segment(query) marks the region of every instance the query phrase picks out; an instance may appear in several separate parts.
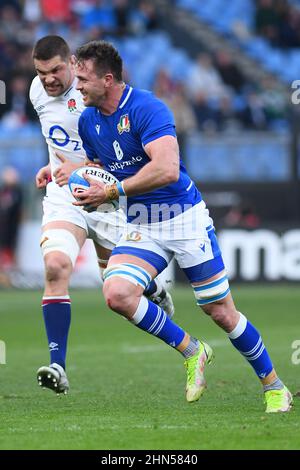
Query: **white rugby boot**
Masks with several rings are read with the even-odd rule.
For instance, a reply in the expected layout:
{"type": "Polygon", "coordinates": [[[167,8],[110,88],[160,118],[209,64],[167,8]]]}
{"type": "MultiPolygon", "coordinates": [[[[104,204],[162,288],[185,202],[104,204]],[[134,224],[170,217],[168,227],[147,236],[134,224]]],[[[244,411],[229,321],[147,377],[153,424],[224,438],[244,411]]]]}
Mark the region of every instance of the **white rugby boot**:
{"type": "Polygon", "coordinates": [[[53,363],[48,366],[43,366],[39,368],[37,372],[37,376],[38,384],[43,388],[48,388],[52,390],[58,394],[67,394],[69,389],[69,383],[64,369],[59,364],[53,363]]]}
{"type": "Polygon", "coordinates": [[[149,297],[150,300],[164,310],[167,315],[170,319],[172,318],[175,312],[175,309],[171,294],[166,290],[162,282],[157,278],[155,278],[155,280],[157,287],[157,291],[149,297]]]}

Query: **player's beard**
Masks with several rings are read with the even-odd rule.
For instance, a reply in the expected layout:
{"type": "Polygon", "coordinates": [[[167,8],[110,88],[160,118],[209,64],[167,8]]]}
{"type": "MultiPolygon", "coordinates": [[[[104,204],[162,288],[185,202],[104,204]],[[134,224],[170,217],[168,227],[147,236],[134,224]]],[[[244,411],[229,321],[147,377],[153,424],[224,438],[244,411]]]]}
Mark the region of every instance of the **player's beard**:
{"type": "Polygon", "coordinates": [[[90,92],[85,95],[82,93],[83,98],[83,102],[86,107],[98,107],[102,105],[105,101],[106,97],[106,93],[104,92],[100,96],[99,92],[90,92]]]}
{"type": "Polygon", "coordinates": [[[62,84],[61,83],[56,83],[54,86],[50,86],[44,85],[45,90],[48,95],[52,97],[55,97],[60,95],[64,92],[64,88],[62,84]]]}
{"type": "Polygon", "coordinates": [[[97,107],[97,103],[98,101],[95,97],[88,95],[83,96],[83,102],[86,107],[97,107]]]}

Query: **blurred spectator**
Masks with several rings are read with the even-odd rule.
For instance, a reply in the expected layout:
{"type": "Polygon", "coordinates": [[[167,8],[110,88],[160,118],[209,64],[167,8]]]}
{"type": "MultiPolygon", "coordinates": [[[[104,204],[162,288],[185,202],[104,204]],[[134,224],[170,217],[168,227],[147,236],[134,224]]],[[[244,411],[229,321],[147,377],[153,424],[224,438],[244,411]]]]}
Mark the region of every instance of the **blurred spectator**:
{"type": "Polygon", "coordinates": [[[11,6],[13,6],[15,9],[20,10],[20,2],[17,0],[0,0],[0,8],[2,8],[8,5],[11,6]]]}
{"type": "MultiPolygon", "coordinates": [[[[67,31],[64,34],[64,38],[68,44],[72,53],[74,53],[78,47],[86,42],[87,42],[87,38],[86,31],[85,31],[81,28],[80,19],[77,15],[74,14],[69,22],[67,31]]],[[[101,37],[101,33],[97,38],[98,39],[102,38],[101,37]]]]}
{"type": "Polygon", "coordinates": [[[278,38],[279,18],[278,14],[274,6],[273,0],[258,0],[255,15],[255,29],[257,33],[267,38],[272,42],[276,42],[278,38]]]}
{"type": "Polygon", "coordinates": [[[29,84],[29,78],[23,75],[15,75],[8,84],[7,90],[6,101],[6,106],[0,106],[0,117],[3,112],[2,119],[3,123],[8,126],[16,128],[24,124],[29,121],[36,121],[37,118],[35,113],[29,100],[28,92],[29,84]]]}
{"type": "Polygon", "coordinates": [[[197,122],[195,113],[191,104],[186,97],[184,84],[180,82],[174,82],[168,73],[162,68],[158,73],[154,87],[155,94],[167,104],[173,112],[175,121],[177,138],[181,152],[181,156],[184,160],[186,159],[185,150],[186,139],[189,133],[190,133],[197,128],[197,122]]]}
{"type": "MultiPolygon", "coordinates": [[[[26,80],[28,87],[33,73],[31,56],[32,46],[37,39],[48,34],[57,34],[65,37],[73,52],[80,45],[90,40],[106,38],[109,33],[109,40],[121,38],[124,51],[125,64],[132,84],[143,82],[147,88],[152,85],[154,76],[161,62],[172,62],[174,50],[168,39],[160,38],[162,47],[157,51],[149,49],[147,71],[141,59],[145,45],[152,43],[147,41],[147,33],[159,28],[158,11],[153,3],[149,0],[0,0],[0,80],[5,81],[7,92],[7,105],[0,107],[0,118],[5,115],[6,122],[12,125],[21,125],[36,118],[27,102],[27,92],[24,85],[26,80]],[[137,36],[136,40],[128,36],[137,36]]],[[[273,129],[286,119],[286,97],[272,85],[267,86],[263,85],[261,91],[248,91],[250,85],[225,49],[216,53],[214,64],[210,55],[204,53],[199,55],[193,66],[187,59],[185,89],[172,90],[171,95],[167,97],[166,89],[162,94],[177,115],[177,129],[180,135],[185,129],[194,128],[191,122],[196,120],[200,130],[209,131],[224,130],[243,127],[253,129],[273,129]],[[182,106],[182,112],[175,111],[182,106]]],[[[283,47],[295,46],[300,36],[300,12],[285,0],[257,0],[257,26],[261,33],[265,35],[265,28],[275,24],[277,29],[273,36],[275,42],[283,47]]],[[[179,76],[174,68],[173,75],[179,76]]]]}
{"type": "Polygon", "coordinates": [[[263,36],[270,41],[273,46],[288,48],[300,47],[300,15],[299,8],[289,4],[287,0],[258,0],[255,15],[255,29],[257,33],[263,36]]]}
{"type": "Polygon", "coordinates": [[[224,225],[228,227],[240,227],[248,229],[253,229],[258,228],[261,222],[259,217],[256,212],[252,204],[248,202],[244,202],[239,205],[232,207],[229,211],[225,216],[223,220],[224,225]]]}
{"type": "Polygon", "coordinates": [[[216,66],[222,79],[224,83],[232,88],[237,92],[241,92],[246,83],[246,79],[238,68],[233,61],[231,55],[227,51],[223,50],[219,50],[216,54],[215,59],[216,66]]]}
{"type": "Polygon", "coordinates": [[[158,20],[156,11],[154,6],[151,2],[146,0],[147,1],[141,1],[137,8],[133,10],[130,20],[131,31],[136,35],[140,35],[144,34],[148,31],[155,30],[158,26],[158,20]]]}
{"type": "Polygon", "coordinates": [[[227,96],[225,96],[215,101],[211,100],[208,101],[204,95],[199,94],[193,103],[193,108],[196,116],[199,129],[209,134],[212,134],[218,131],[226,131],[232,129],[237,129],[240,127],[236,118],[236,114],[233,108],[231,99],[227,96]]]}
{"type": "Polygon", "coordinates": [[[175,93],[176,85],[175,81],[171,78],[170,74],[163,68],[161,68],[157,73],[154,85],[154,91],[157,95],[159,97],[165,101],[166,102],[170,100],[171,100],[173,94],[175,93]]]}
{"type": "Polygon", "coordinates": [[[247,94],[247,97],[244,108],[238,113],[238,115],[245,128],[256,130],[265,130],[267,127],[267,122],[266,113],[264,108],[264,104],[262,99],[254,90],[250,90],[247,94]]]}
{"type": "Polygon", "coordinates": [[[95,28],[99,28],[104,34],[109,33],[113,33],[116,28],[117,23],[114,9],[110,2],[109,4],[103,0],[95,0],[94,6],[85,13],[82,18],[82,27],[87,30],[95,28]]]}
{"type": "Polygon", "coordinates": [[[239,130],[241,126],[237,119],[236,113],[234,109],[232,99],[228,96],[224,96],[220,101],[219,105],[218,122],[218,130],[223,131],[234,131],[239,130]]]}
{"type": "Polygon", "coordinates": [[[88,12],[91,9],[95,2],[93,1],[95,0],[72,0],[70,5],[72,12],[73,12],[77,15],[81,16],[88,12]]]}
{"type": "Polygon", "coordinates": [[[195,64],[191,72],[187,81],[187,92],[191,99],[196,99],[199,95],[203,96],[207,98],[207,100],[212,99],[214,100],[228,95],[228,91],[221,78],[220,75],[214,66],[210,55],[206,53],[202,53],[198,55],[198,56],[195,64]]]}
{"type": "Polygon", "coordinates": [[[277,84],[273,77],[269,77],[263,80],[261,87],[262,87],[260,94],[268,124],[272,126],[279,120],[280,121],[286,119],[287,113],[287,102],[284,95],[280,89],[279,89],[277,84]]]}
{"type": "Polygon", "coordinates": [[[130,7],[129,0],[115,0],[114,3],[114,9],[116,20],[116,34],[120,36],[124,36],[130,32],[129,23],[130,13],[131,9],[130,7]]]}
{"type": "Polygon", "coordinates": [[[231,90],[223,82],[219,73],[213,64],[211,56],[206,53],[202,53],[197,56],[197,61],[193,67],[186,82],[186,92],[192,103],[199,127],[206,132],[215,131],[222,128],[223,119],[229,110],[231,114],[231,90]]]}
{"type": "Polygon", "coordinates": [[[5,5],[0,11],[0,30],[4,37],[6,41],[9,40],[14,41],[16,34],[19,30],[20,26],[20,15],[18,9],[12,5],[5,5]]]}
{"type": "Polygon", "coordinates": [[[31,22],[38,22],[41,18],[42,11],[41,10],[40,0],[24,0],[24,8],[23,15],[25,20],[31,22]]]}
{"type": "Polygon", "coordinates": [[[200,93],[194,98],[193,102],[193,108],[197,121],[198,126],[200,130],[211,132],[211,131],[215,132],[217,130],[218,114],[218,110],[209,105],[207,101],[206,96],[200,93]]]}
{"type": "Polygon", "coordinates": [[[6,270],[14,267],[15,261],[15,251],[22,208],[22,193],[19,181],[19,176],[16,170],[11,167],[7,167],[3,170],[0,182],[0,270],[6,270]]]}
{"type": "Polygon", "coordinates": [[[70,20],[71,16],[70,6],[71,0],[40,0],[40,2],[42,13],[45,19],[50,22],[67,22],[70,20]]]}

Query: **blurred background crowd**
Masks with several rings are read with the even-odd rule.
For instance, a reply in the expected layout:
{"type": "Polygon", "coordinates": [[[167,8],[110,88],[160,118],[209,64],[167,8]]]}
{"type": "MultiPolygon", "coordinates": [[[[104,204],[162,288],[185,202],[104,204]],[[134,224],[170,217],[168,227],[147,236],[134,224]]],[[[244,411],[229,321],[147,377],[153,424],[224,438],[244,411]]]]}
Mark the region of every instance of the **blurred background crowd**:
{"type": "MultiPolygon", "coordinates": [[[[47,154],[36,115],[29,101],[28,92],[31,81],[35,75],[31,57],[32,47],[39,38],[48,34],[57,34],[64,37],[73,51],[81,44],[94,39],[105,39],[113,42],[119,49],[125,64],[125,80],[134,86],[152,90],[173,109],[183,159],[191,175],[207,193],[210,205],[216,208],[222,224],[230,226],[249,223],[249,228],[257,227],[262,219],[299,221],[299,211],[292,207],[289,200],[275,212],[270,209],[270,205],[258,213],[255,184],[271,184],[270,201],[277,194],[283,194],[277,188],[292,187],[297,199],[299,185],[298,108],[292,101],[292,83],[300,77],[300,1],[288,0],[126,0],[0,0],[0,79],[6,85],[5,102],[0,102],[0,225],[7,226],[3,207],[9,207],[7,195],[8,187],[20,195],[10,198],[11,206],[18,200],[16,213],[19,220],[21,212],[27,220],[40,218],[40,197],[34,187],[34,177],[37,170],[47,162],[47,154]],[[252,185],[248,192],[242,194],[248,183],[252,185]],[[23,198],[25,204],[22,212],[19,207],[23,198]]],[[[5,247],[5,236],[1,234],[2,266],[6,259],[2,252],[13,247],[5,247]]]]}
{"type": "MultiPolygon", "coordinates": [[[[136,1],[132,0],[0,0],[0,77],[7,85],[7,106],[0,107],[1,125],[16,127],[36,121],[36,116],[28,100],[28,87],[34,75],[31,57],[32,47],[36,40],[47,34],[59,34],[65,38],[73,51],[81,44],[90,40],[103,38],[114,41],[120,48],[125,61],[127,80],[134,85],[152,89],[173,107],[180,131],[196,129],[207,131],[234,129],[285,129],[288,125],[288,104],[276,78],[280,76],[284,82],[286,54],[300,59],[300,12],[297,7],[286,0],[235,0],[229,5],[225,0],[212,0],[208,2],[185,0],[169,2],[178,13],[180,8],[197,17],[207,19],[208,11],[216,21],[216,31],[220,30],[220,18],[226,33],[225,25],[237,31],[237,39],[242,36],[251,55],[259,59],[262,50],[269,55],[267,69],[275,75],[267,75],[262,79],[249,77],[243,73],[242,67],[237,66],[235,58],[223,44],[212,53],[203,47],[195,54],[190,55],[189,50],[177,48],[172,42],[172,36],[165,31],[158,4],[149,0],[136,1]],[[233,12],[224,22],[223,7],[233,12]],[[276,67],[277,53],[282,53],[282,62],[276,67]]],[[[291,76],[287,72],[288,80],[297,78],[295,74],[291,76]]],[[[294,72],[300,64],[296,61],[294,72]]]]}

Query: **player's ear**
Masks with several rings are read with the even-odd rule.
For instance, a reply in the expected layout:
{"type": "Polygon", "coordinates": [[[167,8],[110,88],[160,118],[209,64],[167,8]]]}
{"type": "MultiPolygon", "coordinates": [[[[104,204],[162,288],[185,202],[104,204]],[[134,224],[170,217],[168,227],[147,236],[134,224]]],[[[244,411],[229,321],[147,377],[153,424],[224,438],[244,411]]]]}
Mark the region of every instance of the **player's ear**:
{"type": "Polygon", "coordinates": [[[70,60],[70,65],[73,67],[75,67],[77,60],[76,56],[73,54],[70,56],[69,62],[70,60]]]}
{"type": "Polygon", "coordinates": [[[113,83],[113,75],[110,73],[106,73],[104,77],[105,81],[104,86],[107,88],[111,87],[113,83]]]}

